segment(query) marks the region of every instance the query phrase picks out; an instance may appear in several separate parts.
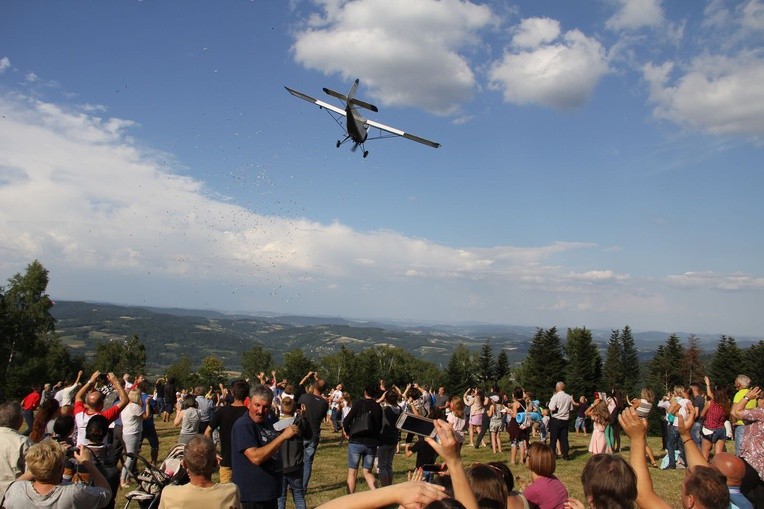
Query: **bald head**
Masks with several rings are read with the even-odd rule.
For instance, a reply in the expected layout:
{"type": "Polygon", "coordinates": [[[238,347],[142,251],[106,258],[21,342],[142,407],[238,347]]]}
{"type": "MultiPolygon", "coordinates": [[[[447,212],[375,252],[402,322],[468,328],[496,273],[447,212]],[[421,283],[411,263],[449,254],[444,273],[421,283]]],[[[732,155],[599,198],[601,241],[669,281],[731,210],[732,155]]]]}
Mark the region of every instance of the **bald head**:
{"type": "Polygon", "coordinates": [[[87,394],[85,402],[88,407],[92,410],[96,412],[100,412],[103,408],[104,402],[104,397],[102,393],[98,391],[92,391],[87,394]]]}
{"type": "Polygon", "coordinates": [[[565,390],[565,386],[564,382],[560,381],[561,382],[557,382],[556,387],[555,386],[557,392],[563,391],[565,390]]]}
{"type": "Polygon", "coordinates": [[[725,452],[715,454],[710,462],[712,466],[727,478],[727,485],[730,486],[741,486],[740,485],[745,474],[745,466],[742,460],[733,454],[725,452]]]}

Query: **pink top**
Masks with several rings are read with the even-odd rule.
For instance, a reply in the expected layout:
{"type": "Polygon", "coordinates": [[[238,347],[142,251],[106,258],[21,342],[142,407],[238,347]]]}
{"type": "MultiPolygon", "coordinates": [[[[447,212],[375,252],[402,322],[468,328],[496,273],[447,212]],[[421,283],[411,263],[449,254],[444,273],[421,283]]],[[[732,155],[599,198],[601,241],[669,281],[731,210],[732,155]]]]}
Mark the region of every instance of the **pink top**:
{"type": "Polygon", "coordinates": [[[759,477],[764,481],[764,408],[757,408],[743,411],[741,417],[745,425],[745,431],[740,456],[744,459],[759,473],[759,477]]]}
{"type": "Polygon", "coordinates": [[[567,490],[561,481],[558,478],[554,477],[539,477],[528,486],[524,492],[524,496],[530,503],[535,504],[541,509],[562,509],[569,498],[567,490]]]}

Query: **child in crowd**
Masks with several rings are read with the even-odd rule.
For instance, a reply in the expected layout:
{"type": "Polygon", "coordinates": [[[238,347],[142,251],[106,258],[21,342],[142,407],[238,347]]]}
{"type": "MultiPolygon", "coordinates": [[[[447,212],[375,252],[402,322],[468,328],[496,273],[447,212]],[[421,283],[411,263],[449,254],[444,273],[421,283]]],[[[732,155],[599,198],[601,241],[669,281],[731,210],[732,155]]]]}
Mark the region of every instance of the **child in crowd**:
{"type": "MultiPolygon", "coordinates": [[[[281,494],[277,501],[279,509],[285,509],[289,488],[291,488],[295,509],[306,509],[305,495],[303,490],[304,450],[301,436],[295,436],[281,444],[280,449],[282,480],[281,494]]],[[[274,424],[274,430],[280,432],[290,425],[295,424],[300,428],[301,435],[307,431],[307,422],[303,419],[298,418],[295,414],[296,403],[293,398],[286,396],[281,398],[279,421],[274,424]]]]}
{"type": "MultiPolygon", "coordinates": [[[[634,398],[630,403],[632,408],[636,411],[638,417],[646,420],[653,406],[654,394],[652,390],[648,388],[642,388],[639,399],[634,398]]],[[[650,462],[651,466],[657,468],[658,466],[652,450],[649,445],[645,444],[646,454],[650,462]]]]}
{"type": "MultiPolygon", "coordinates": [[[[348,392],[344,392],[342,400],[340,404],[341,412],[341,418],[340,422],[344,422],[345,417],[349,414],[352,406],[352,398],[348,392]]],[[[338,446],[342,446],[346,438],[348,438],[343,429],[338,446]]]]}
{"type": "Polygon", "coordinates": [[[456,445],[457,452],[460,452],[464,439],[464,430],[467,423],[464,414],[465,405],[461,397],[457,396],[453,396],[450,401],[450,412],[447,418],[447,422],[452,426],[450,427],[454,430],[454,434],[457,441],[457,447],[456,445]]]}
{"type": "Polygon", "coordinates": [[[574,428],[577,436],[579,435],[579,432],[583,432],[583,436],[587,436],[586,421],[586,411],[590,406],[587,399],[584,395],[580,395],[579,402],[573,405],[576,407],[577,415],[575,422],[574,428]]]}
{"type": "Polygon", "coordinates": [[[542,408],[541,411],[542,417],[541,422],[539,428],[539,434],[541,442],[546,442],[548,437],[548,433],[550,418],[550,412],[548,408],[542,408]]]}
{"type": "Polygon", "coordinates": [[[555,455],[550,446],[540,442],[534,442],[529,446],[527,463],[531,473],[532,483],[525,488],[524,496],[531,505],[535,505],[540,509],[555,509],[563,507],[568,498],[568,491],[560,480],[554,476],[556,465],[555,455]]]}
{"type": "Polygon", "coordinates": [[[502,453],[501,442],[501,438],[500,434],[503,426],[503,417],[506,412],[505,406],[501,404],[500,399],[498,395],[492,395],[489,400],[490,403],[487,410],[487,416],[490,418],[489,423],[489,429],[493,453],[502,453]]]}
{"type": "Polygon", "coordinates": [[[596,454],[609,453],[610,450],[606,435],[606,429],[610,421],[610,413],[607,405],[602,399],[596,399],[594,403],[586,411],[586,415],[591,418],[593,425],[593,429],[588,450],[594,455],[596,454]]]}

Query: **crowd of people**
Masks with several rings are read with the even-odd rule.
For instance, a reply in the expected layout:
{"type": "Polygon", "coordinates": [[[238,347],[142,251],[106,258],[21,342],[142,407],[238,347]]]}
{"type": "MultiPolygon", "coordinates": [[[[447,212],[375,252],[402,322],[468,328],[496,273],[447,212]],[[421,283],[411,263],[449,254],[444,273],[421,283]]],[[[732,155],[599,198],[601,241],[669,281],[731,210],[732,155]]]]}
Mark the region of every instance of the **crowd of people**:
{"type": "Polygon", "coordinates": [[[764,507],[764,393],[745,375],[737,376],[734,395],[705,378],[704,383],[675,387],[658,401],[648,388],[632,399],[618,389],[573,397],[559,381],[549,401],[541,402],[520,386],[506,392],[499,387],[470,388],[456,396],[413,383],[401,389],[382,380],[369,384],[353,399],[339,383],[332,388],[312,370],[297,383],[260,373],[256,380],[237,379],[227,386],[179,388],[173,378],[159,378],[152,384],[142,377],[103,375],[96,370],[83,384],[81,371],[74,380],[34,387],[24,399],[0,403],[0,495],[3,507],[113,507],[119,489],[128,490],[135,480],[136,458],[144,442],[148,442],[151,464],[158,464],[159,442],[154,417],[178,427],[176,442],[183,445],[183,464],[188,474],[188,484],[167,487],[161,492],[160,507],[241,507],[247,509],[285,509],[289,492],[296,509],[309,507],[311,475],[324,428],[347,442],[346,495],[322,505],[323,509],[373,508],[399,504],[404,507],[527,508],[651,508],[672,507],[655,493],[650,469],[687,469],[681,488],[681,506],[713,509],[764,507]],[[565,484],[554,475],[558,463],[572,460],[569,431],[589,437],[589,458],[580,476],[585,500],[572,499],[565,484]],[[646,440],[649,415],[660,411],[663,456],[661,466],[646,440]],[[416,457],[416,466],[406,482],[395,483],[393,464],[398,453],[416,457]],[[463,447],[484,448],[494,461],[465,467],[461,459],[463,447]],[[431,425],[432,432],[399,426],[403,414],[421,417],[431,425]],[[518,488],[511,468],[528,468],[529,482],[518,488]],[[629,460],[620,455],[622,434],[629,439],[629,460]],[[509,438],[509,452],[501,447],[505,432],[509,438]],[[357,492],[358,475],[367,488],[357,492]]]}

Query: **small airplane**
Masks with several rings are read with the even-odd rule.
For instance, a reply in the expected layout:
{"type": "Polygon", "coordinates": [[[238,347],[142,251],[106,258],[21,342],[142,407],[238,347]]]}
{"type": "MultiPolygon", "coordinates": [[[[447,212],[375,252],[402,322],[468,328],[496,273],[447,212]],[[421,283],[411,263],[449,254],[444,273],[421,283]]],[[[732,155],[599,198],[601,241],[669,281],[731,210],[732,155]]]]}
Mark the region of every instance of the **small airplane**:
{"type": "Polygon", "coordinates": [[[369,153],[364,147],[364,143],[369,140],[386,138],[396,136],[401,137],[436,148],[440,147],[439,143],[435,142],[365,118],[359,111],[359,107],[367,109],[374,112],[378,112],[378,108],[374,105],[355,98],[355,94],[360,81],[356,79],[347,95],[323,87],[323,92],[344,102],[344,110],[335,106],[285,86],[288,92],[294,96],[317,105],[322,109],[326,110],[344,131],[346,135],[344,139],[336,142],[337,149],[347,141],[353,141],[353,153],[360,145],[363,150],[363,158],[367,157],[369,153]],[[379,135],[372,138],[368,138],[370,128],[375,128],[379,130],[379,135]],[[341,117],[346,117],[344,125],[341,121],[341,117]],[[383,136],[383,131],[390,134],[383,136]]]}

